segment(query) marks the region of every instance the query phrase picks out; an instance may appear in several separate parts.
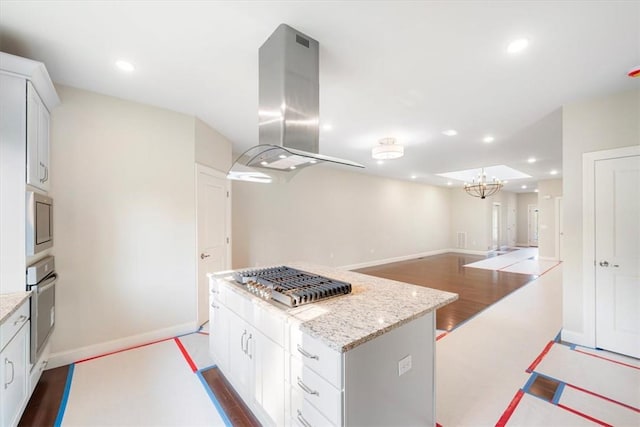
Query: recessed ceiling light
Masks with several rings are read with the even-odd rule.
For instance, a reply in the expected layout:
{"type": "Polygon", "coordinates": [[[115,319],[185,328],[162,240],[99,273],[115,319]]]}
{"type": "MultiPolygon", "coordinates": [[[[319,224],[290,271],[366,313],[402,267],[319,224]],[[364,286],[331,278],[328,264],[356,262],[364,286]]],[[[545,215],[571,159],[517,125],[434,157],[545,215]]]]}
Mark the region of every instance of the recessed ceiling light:
{"type": "Polygon", "coordinates": [[[506,184],[510,181],[507,180],[502,181],[503,184],[506,184]]]}
{"type": "Polygon", "coordinates": [[[384,164],[384,161],[383,160],[379,160],[376,162],[379,166],[380,165],[384,164]]]}
{"type": "Polygon", "coordinates": [[[532,157],[531,157],[527,159],[527,162],[531,164],[536,162],[536,158],[532,157]]]}
{"type": "Polygon", "coordinates": [[[558,171],[556,170],[552,170],[548,173],[550,173],[550,175],[557,175],[558,173],[558,171]]]}
{"type": "Polygon", "coordinates": [[[295,170],[296,168],[296,166],[292,166],[294,165],[290,166],[291,171],[292,170],[295,170]]]}
{"type": "Polygon", "coordinates": [[[514,54],[519,53],[526,49],[528,47],[529,43],[528,39],[524,38],[518,38],[520,39],[512,40],[507,47],[507,52],[511,54],[514,54]]]}
{"type": "Polygon", "coordinates": [[[540,191],[538,189],[534,189],[534,192],[537,193],[540,191]]]}
{"type": "Polygon", "coordinates": [[[521,187],[522,189],[526,189],[527,187],[527,185],[522,185],[521,187]]]}
{"type": "Polygon", "coordinates": [[[332,124],[328,123],[324,123],[326,124],[323,124],[322,129],[325,131],[331,131],[333,128],[332,124]]]}
{"type": "Polygon", "coordinates": [[[448,181],[447,184],[449,186],[451,186],[453,183],[450,181],[448,181]]]}
{"type": "Polygon", "coordinates": [[[278,158],[282,159],[286,159],[287,157],[286,155],[282,154],[278,156],[280,157],[278,158]]]}
{"type": "Polygon", "coordinates": [[[122,71],[127,72],[132,72],[136,69],[135,68],[133,64],[125,60],[120,59],[115,62],[116,67],[122,71]]]}
{"type": "Polygon", "coordinates": [[[261,164],[263,166],[267,166],[268,164],[268,162],[266,161],[262,161],[261,164]]]}
{"type": "Polygon", "coordinates": [[[316,164],[317,162],[317,160],[313,159],[312,159],[308,162],[311,164],[316,164]]]}
{"type": "Polygon", "coordinates": [[[453,129],[449,129],[444,131],[441,133],[447,136],[453,136],[457,135],[457,131],[453,129]]]}
{"type": "Polygon", "coordinates": [[[484,144],[485,143],[490,143],[494,141],[496,139],[493,136],[489,135],[485,136],[483,139],[484,144]]]}
{"type": "Polygon", "coordinates": [[[415,179],[418,177],[415,175],[411,175],[411,179],[415,179]]]}

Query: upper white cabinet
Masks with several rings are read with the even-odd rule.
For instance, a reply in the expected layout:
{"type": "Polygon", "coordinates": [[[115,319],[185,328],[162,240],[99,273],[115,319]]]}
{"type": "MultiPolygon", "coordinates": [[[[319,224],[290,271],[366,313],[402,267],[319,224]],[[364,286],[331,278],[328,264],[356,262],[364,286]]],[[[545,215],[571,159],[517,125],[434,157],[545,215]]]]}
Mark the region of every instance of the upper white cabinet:
{"type": "Polygon", "coordinates": [[[49,137],[50,115],[48,110],[38,93],[31,82],[27,82],[27,133],[26,137],[27,145],[26,183],[45,191],[49,191],[49,137]]]}

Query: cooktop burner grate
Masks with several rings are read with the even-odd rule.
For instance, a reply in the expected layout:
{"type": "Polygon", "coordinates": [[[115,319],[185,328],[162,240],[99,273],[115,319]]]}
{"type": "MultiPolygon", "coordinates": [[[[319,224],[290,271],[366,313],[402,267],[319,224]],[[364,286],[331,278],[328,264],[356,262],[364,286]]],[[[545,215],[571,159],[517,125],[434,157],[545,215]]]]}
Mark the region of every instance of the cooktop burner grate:
{"type": "Polygon", "coordinates": [[[322,276],[313,274],[285,266],[279,266],[270,268],[239,271],[232,273],[235,281],[246,286],[248,290],[265,299],[272,299],[291,307],[295,307],[305,304],[319,301],[336,296],[349,294],[352,288],[351,284],[322,276]]]}

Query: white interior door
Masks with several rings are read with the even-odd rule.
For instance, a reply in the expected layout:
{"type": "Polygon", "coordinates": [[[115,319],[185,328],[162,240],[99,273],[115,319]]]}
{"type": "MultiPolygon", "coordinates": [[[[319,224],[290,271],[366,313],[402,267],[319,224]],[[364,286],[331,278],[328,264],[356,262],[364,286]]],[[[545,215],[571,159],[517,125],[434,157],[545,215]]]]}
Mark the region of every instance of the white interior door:
{"type": "Polygon", "coordinates": [[[539,211],[536,205],[528,205],[528,245],[532,247],[538,247],[538,223],[539,211]]]}
{"type": "Polygon", "coordinates": [[[197,170],[197,263],[198,267],[197,276],[197,319],[200,326],[209,320],[208,302],[209,296],[207,273],[211,273],[228,269],[230,262],[228,254],[228,212],[229,208],[228,181],[224,175],[211,169],[198,165],[197,170]]]}
{"type": "Polygon", "coordinates": [[[596,289],[596,347],[640,358],[640,155],[620,158],[595,161],[595,267],[596,289]]]}

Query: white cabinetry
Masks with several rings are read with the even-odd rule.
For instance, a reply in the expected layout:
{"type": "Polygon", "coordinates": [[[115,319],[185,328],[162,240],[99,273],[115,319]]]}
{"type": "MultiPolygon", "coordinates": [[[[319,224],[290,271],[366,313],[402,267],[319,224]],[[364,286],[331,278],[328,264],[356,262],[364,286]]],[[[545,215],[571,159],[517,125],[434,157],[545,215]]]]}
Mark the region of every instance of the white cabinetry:
{"type": "Polygon", "coordinates": [[[44,103],[31,82],[27,82],[27,151],[26,174],[26,183],[45,191],[49,191],[49,137],[50,115],[44,103]]]}
{"type": "Polygon", "coordinates": [[[1,343],[0,356],[0,381],[1,385],[0,402],[0,425],[9,427],[17,425],[28,400],[29,395],[28,386],[29,335],[29,304],[27,299],[14,314],[9,317],[0,327],[0,339],[1,343]]]}
{"type": "Polygon", "coordinates": [[[234,388],[264,426],[324,427],[329,426],[422,426],[435,425],[434,390],[434,313],[430,312],[364,342],[345,352],[336,351],[319,339],[307,334],[296,317],[261,300],[226,280],[211,278],[212,320],[210,342],[215,361],[234,388]]]}
{"type": "Polygon", "coordinates": [[[285,380],[284,317],[267,311],[252,302],[249,296],[239,293],[212,279],[210,287],[210,350],[215,362],[238,393],[264,426],[283,426],[285,421],[285,380]]]}

